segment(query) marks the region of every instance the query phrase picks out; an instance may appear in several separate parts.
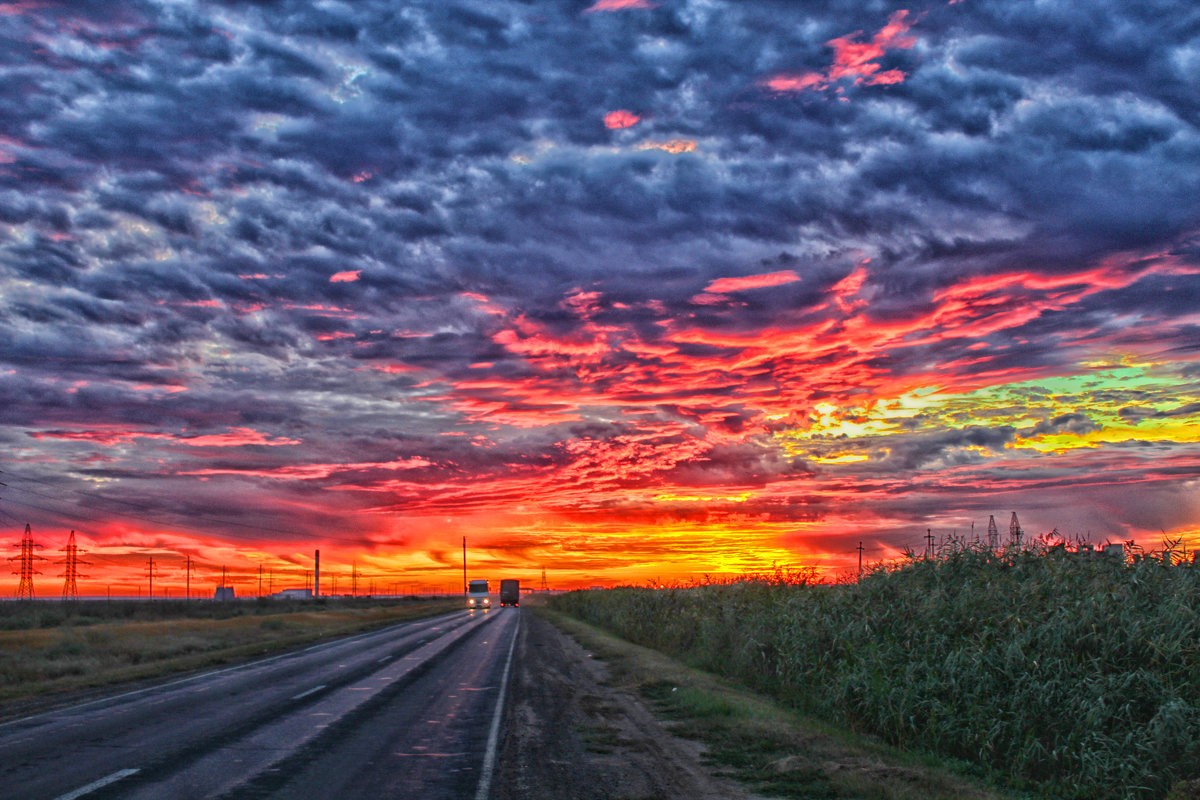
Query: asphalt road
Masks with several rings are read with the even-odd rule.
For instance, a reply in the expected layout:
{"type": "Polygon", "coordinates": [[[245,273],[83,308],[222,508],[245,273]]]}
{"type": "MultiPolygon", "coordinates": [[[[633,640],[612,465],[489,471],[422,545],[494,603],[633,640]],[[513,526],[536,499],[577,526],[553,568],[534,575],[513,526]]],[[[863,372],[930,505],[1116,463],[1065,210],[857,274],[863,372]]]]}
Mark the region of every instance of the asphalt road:
{"type": "Polygon", "coordinates": [[[38,715],[0,725],[0,782],[4,796],[24,800],[146,800],[206,798],[418,798],[486,798],[491,781],[502,697],[520,618],[518,609],[497,609],[487,612],[461,612],[397,626],[250,663],[38,715]]]}

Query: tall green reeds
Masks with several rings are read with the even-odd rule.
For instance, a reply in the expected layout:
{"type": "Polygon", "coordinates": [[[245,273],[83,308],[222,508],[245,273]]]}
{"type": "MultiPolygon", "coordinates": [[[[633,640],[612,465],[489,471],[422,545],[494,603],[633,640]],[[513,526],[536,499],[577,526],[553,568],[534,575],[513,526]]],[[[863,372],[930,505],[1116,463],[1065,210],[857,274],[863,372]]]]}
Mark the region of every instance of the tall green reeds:
{"type": "Polygon", "coordinates": [[[957,548],[936,559],[916,559],[868,573],[857,583],[821,586],[779,575],[725,584],[669,589],[623,589],[570,593],[553,599],[556,608],[777,697],[800,710],[878,734],[890,741],[976,762],[1016,783],[1060,798],[1159,798],[1177,781],[1200,778],[1200,566],[1173,563],[1169,553],[1128,561],[1055,549],[991,551],[981,548],[957,548]]]}

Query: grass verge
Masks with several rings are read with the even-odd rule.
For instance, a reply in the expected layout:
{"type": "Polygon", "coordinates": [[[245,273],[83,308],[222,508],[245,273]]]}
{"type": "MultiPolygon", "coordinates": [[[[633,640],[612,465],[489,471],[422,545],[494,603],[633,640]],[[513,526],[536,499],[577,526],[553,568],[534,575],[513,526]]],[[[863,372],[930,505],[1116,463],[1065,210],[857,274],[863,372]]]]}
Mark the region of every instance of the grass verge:
{"type": "Polygon", "coordinates": [[[369,606],[327,607],[321,610],[288,611],[213,619],[186,618],[126,621],[0,631],[0,718],[19,716],[78,697],[81,693],[224,665],[285,651],[299,646],[459,609],[461,600],[411,600],[369,606]]]}
{"type": "Polygon", "coordinates": [[[1027,796],[991,787],[969,774],[970,765],[904,751],[783,709],[760,695],[734,687],[711,674],[685,666],[659,652],[630,643],[589,624],[540,605],[530,609],[581,643],[586,649],[607,663],[613,685],[638,691],[667,722],[672,733],[703,743],[711,766],[758,793],[781,798],[880,800],[1016,800],[1027,796]]]}

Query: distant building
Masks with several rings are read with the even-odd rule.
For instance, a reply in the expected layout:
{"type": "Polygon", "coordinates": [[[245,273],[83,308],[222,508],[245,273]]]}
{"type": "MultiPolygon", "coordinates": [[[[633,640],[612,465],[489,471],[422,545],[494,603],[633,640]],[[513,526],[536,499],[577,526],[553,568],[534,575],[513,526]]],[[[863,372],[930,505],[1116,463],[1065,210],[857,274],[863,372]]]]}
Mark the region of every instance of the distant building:
{"type": "Polygon", "coordinates": [[[308,589],[285,589],[271,595],[272,598],[281,599],[312,599],[312,592],[308,589]]]}
{"type": "Polygon", "coordinates": [[[214,600],[221,601],[229,601],[234,600],[234,591],[233,587],[225,586],[221,586],[216,588],[214,595],[214,600]]]}

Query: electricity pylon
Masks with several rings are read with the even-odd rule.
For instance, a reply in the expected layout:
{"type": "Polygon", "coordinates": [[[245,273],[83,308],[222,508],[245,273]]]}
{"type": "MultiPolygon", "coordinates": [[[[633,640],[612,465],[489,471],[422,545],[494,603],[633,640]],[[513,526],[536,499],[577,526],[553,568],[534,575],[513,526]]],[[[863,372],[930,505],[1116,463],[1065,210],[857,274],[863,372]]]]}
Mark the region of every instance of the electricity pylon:
{"type": "Polygon", "coordinates": [[[34,567],[35,560],[47,560],[35,552],[43,546],[33,541],[30,525],[27,522],[20,544],[20,555],[8,559],[20,561],[20,569],[13,572],[20,575],[19,585],[16,596],[19,599],[27,599],[32,600],[35,596],[33,587],[32,576],[41,572],[34,567]]]}
{"type": "Polygon", "coordinates": [[[76,542],[75,532],[71,530],[67,545],[62,551],[66,553],[66,558],[60,563],[64,563],[64,575],[65,580],[62,595],[63,600],[73,600],[78,598],[78,594],[76,582],[78,577],[88,577],[78,575],[78,565],[90,563],[79,559],[79,552],[76,542]]]}
{"type": "Polygon", "coordinates": [[[1015,510],[1012,514],[1010,524],[1010,544],[1020,547],[1023,531],[1019,523],[1015,510]]]}

